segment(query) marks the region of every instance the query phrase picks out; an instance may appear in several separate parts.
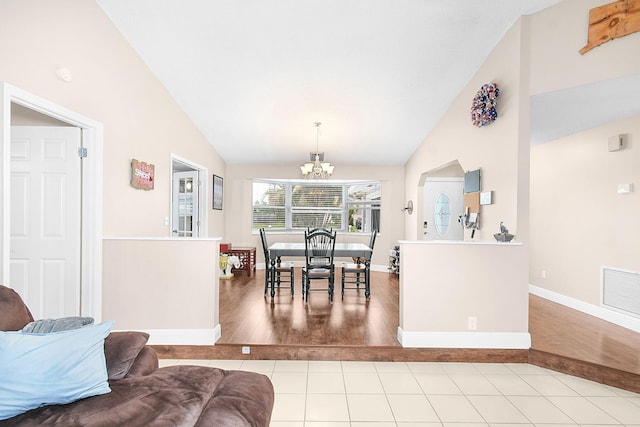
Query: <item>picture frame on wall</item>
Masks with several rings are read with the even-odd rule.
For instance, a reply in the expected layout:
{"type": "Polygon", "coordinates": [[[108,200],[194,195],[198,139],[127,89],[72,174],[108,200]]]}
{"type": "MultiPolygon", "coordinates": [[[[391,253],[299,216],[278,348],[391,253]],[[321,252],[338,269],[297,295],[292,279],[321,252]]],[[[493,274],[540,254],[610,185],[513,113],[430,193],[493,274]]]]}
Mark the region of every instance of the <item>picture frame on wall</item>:
{"type": "Polygon", "coordinates": [[[213,186],[212,205],[213,210],[223,210],[223,178],[217,175],[213,175],[213,186]]]}

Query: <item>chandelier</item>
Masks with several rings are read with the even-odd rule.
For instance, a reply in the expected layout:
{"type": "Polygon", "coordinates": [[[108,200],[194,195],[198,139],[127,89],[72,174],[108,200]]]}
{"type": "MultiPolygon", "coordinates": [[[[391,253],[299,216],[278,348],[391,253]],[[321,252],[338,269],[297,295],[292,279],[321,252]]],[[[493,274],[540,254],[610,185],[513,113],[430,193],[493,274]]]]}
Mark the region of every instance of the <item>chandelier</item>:
{"type": "Polygon", "coordinates": [[[318,151],[319,135],[321,123],[319,122],[315,122],[317,136],[316,141],[316,151],[310,153],[310,161],[301,166],[300,169],[305,178],[310,179],[324,179],[328,178],[333,174],[334,168],[329,162],[324,162],[324,153],[318,151]]]}

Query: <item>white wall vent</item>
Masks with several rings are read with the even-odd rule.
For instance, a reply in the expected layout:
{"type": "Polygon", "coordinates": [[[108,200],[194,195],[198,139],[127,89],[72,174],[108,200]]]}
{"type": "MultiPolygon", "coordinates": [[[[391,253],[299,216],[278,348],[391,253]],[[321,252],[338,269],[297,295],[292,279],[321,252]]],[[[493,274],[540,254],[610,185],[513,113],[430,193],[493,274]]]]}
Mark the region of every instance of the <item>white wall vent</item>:
{"type": "Polygon", "coordinates": [[[617,269],[609,267],[602,267],[602,287],[601,292],[602,300],[601,302],[604,307],[610,308],[620,312],[638,317],[640,317],[640,272],[617,269]]]}

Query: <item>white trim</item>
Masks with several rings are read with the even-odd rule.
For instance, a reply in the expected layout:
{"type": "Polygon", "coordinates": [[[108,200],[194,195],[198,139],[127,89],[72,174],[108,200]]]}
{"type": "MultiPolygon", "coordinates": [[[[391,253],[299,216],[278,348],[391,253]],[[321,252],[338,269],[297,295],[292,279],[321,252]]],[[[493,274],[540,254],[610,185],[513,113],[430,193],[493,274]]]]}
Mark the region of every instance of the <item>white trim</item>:
{"type": "Polygon", "coordinates": [[[399,326],[398,331],[398,340],[401,344],[403,348],[463,348],[486,349],[529,349],[531,346],[531,338],[529,332],[515,332],[511,333],[507,332],[405,332],[399,326]]]}
{"type": "Polygon", "coordinates": [[[568,307],[587,314],[615,324],[622,327],[632,330],[636,332],[640,332],[640,319],[603,307],[598,306],[588,303],[530,284],[529,287],[529,293],[568,307]]]}
{"type": "Polygon", "coordinates": [[[83,214],[81,308],[81,315],[94,317],[98,323],[102,318],[102,230],[103,218],[102,214],[103,196],[103,124],[93,120],[4,82],[0,82],[0,93],[2,100],[0,107],[0,150],[3,156],[2,163],[2,225],[1,261],[3,283],[10,284],[10,142],[11,106],[12,102],[58,120],[65,122],[82,129],[82,144],[89,149],[89,156],[84,159],[82,205],[83,214]]]}
{"type": "Polygon", "coordinates": [[[215,328],[211,329],[158,329],[140,330],[149,334],[148,344],[153,345],[214,345],[221,336],[221,329],[219,324],[215,328]]]}

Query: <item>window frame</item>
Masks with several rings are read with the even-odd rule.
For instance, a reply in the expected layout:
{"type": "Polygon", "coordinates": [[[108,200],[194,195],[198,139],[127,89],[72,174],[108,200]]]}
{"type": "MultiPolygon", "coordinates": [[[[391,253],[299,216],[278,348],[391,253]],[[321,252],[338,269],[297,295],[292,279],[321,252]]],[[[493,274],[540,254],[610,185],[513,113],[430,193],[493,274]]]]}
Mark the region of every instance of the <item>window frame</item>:
{"type": "Polygon", "coordinates": [[[293,227],[293,218],[295,214],[307,211],[324,215],[334,213],[340,213],[340,228],[331,227],[338,232],[352,234],[369,234],[375,227],[380,234],[381,223],[380,219],[382,203],[382,180],[357,180],[327,181],[294,180],[280,179],[262,179],[254,178],[252,182],[252,200],[251,229],[253,233],[257,233],[259,228],[264,227],[272,231],[284,233],[300,233],[308,227],[293,227]],[[339,207],[315,207],[293,206],[293,188],[299,185],[313,187],[324,186],[341,187],[341,203],[339,207]],[[279,185],[284,186],[284,206],[256,205],[256,184],[279,185]],[[256,209],[265,210],[284,211],[284,227],[275,227],[264,222],[256,225],[256,209]],[[355,185],[376,186],[375,190],[378,194],[377,198],[370,200],[349,200],[349,189],[355,185]],[[354,230],[350,223],[350,213],[354,210],[362,210],[367,212],[369,226],[354,230]]]}

